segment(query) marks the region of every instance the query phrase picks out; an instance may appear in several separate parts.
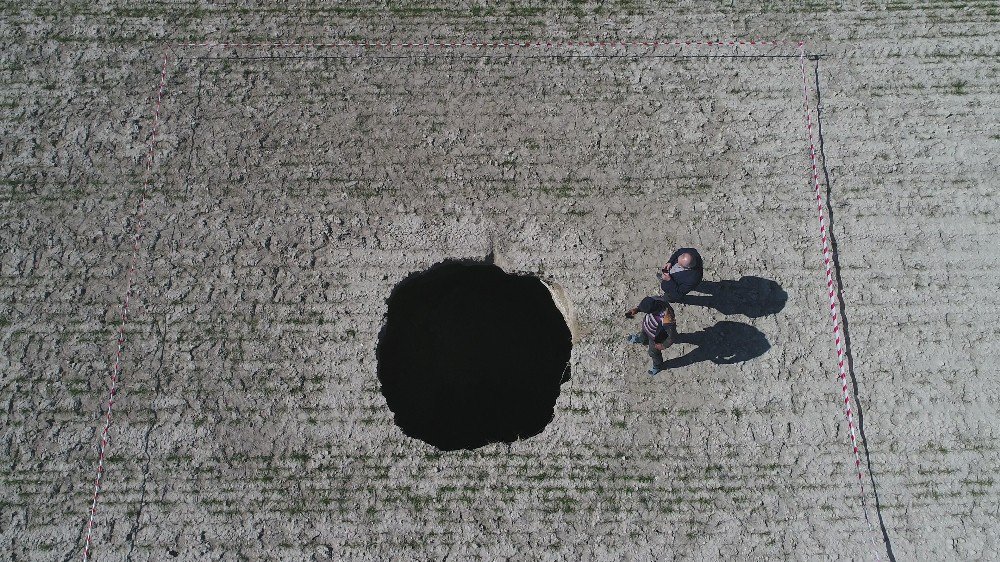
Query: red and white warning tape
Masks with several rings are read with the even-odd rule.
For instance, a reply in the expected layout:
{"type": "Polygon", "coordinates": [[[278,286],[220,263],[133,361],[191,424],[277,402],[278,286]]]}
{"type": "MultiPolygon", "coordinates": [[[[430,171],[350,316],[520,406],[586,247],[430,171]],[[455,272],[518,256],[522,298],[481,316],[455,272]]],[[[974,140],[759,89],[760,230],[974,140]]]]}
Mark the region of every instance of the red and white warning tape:
{"type": "Polygon", "coordinates": [[[600,48],[619,47],[701,46],[773,46],[794,45],[794,42],[786,41],[731,40],[727,41],[694,41],[677,40],[673,41],[534,41],[512,42],[277,42],[273,43],[263,42],[231,43],[226,42],[216,43],[208,42],[175,44],[179,47],[240,48],[459,48],[463,47],[478,48],[525,48],[534,47],[571,48],[594,47],[600,48]]]}
{"type": "Polygon", "coordinates": [[[166,78],[167,64],[167,56],[164,52],[152,121],[151,135],[146,156],[145,177],[134,219],[135,223],[130,263],[125,276],[125,291],[122,301],[117,340],[117,350],[114,357],[104,426],[101,435],[94,487],[94,491],[85,532],[85,542],[82,559],[86,562],[90,557],[98,500],[101,490],[109,444],[109,435],[118,384],[122,370],[122,363],[126,338],[126,326],[129,316],[129,307],[132,296],[146,206],[146,192],[152,179],[152,167],[166,78]]]}
{"type": "Polygon", "coordinates": [[[838,377],[841,384],[844,409],[850,437],[864,518],[870,531],[869,535],[873,548],[873,554],[876,560],[881,560],[874,538],[875,531],[868,513],[867,498],[863,482],[863,472],[848,388],[848,380],[846,368],[846,358],[838,310],[838,301],[832,269],[833,263],[824,211],[824,204],[819,176],[819,168],[817,162],[817,152],[814,141],[812,113],[810,107],[810,90],[808,86],[806,67],[806,54],[804,42],[800,42],[799,47],[805,119],[808,140],[812,182],[817,208],[826,278],[826,283],[830,304],[830,311],[839,372],[838,377]]]}

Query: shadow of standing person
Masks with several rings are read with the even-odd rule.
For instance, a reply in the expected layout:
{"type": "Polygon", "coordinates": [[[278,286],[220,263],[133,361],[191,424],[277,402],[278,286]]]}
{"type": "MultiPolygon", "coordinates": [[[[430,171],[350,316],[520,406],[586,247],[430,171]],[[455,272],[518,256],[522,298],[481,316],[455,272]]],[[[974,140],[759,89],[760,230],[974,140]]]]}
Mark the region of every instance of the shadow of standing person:
{"type": "Polygon", "coordinates": [[[721,321],[715,325],[698,332],[676,335],[675,343],[689,343],[699,347],[682,356],[667,360],[664,365],[668,370],[687,366],[704,361],[710,361],[716,364],[733,364],[747,361],[760,356],[767,352],[771,347],[765,335],[755,327],[741,322],[721,321]]]}
{"type": "Polygon", "coordinates": [[[683,304],[713,308],[726,315],[740,314],[751,318],[755,318],[775,314],[783,309],[787,301],[787,294],[777,282],[755,276],[743,276],[737,281],[730,280],[716,281],[702,281],[695,290],[703,295],[688,294],[675,301],[683,304]]]}

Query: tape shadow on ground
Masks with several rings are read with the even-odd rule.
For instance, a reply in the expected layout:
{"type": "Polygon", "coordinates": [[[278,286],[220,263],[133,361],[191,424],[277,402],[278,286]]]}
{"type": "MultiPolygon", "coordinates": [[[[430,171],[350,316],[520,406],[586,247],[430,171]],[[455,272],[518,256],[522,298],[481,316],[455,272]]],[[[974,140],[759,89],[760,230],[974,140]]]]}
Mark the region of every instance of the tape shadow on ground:
{"type": "Polygon", "coordinates": [[[847,368],[852,388],[858,429],[874,500],[874,506],[881,536],[889,561],[895,562],[896,559],[886,523],[883,516],[879,489],[865,428],[864,408],[859,397],[859,387],[854,365],[849,322],[843,292],[843,284],[835,225],[835,209],[833,203],[833,185],[826,162],[823,121],[824,117],[823,97],[819,72],[819,57],[810,57],[813,67],[813,77],[816,94],[816,118],[818,138],[818,154],[826,187],[825,198],[832,263],[832,268],[836,281],[838,309],[841,322],[847,368]]]}

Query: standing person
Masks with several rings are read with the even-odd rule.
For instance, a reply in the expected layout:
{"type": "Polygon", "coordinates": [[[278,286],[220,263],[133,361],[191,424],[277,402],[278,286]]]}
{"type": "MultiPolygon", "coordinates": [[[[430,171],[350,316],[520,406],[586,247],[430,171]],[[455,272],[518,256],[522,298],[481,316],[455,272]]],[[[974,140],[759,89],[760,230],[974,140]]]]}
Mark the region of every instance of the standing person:
{"type": "Polygon", "coordinates": [[[671,302],[680,302],[684,295],[696,288],[703,278],[703,263],[699,252],[693,248],[680,248],[672,254],[658,276],[661,281],[661,288],[666,299],[671,302]]]}
{"type": "Polygon", "coordinates": [[[675,316],[672,308],[663,297],[645,297],[637,307],[628,310],[625,314],[627,318],[634,318],[638,312],[646,313],[641,325],[641,329],[638,333],[629,335],[627,339],[631,343],[648,345],[648,353],[652,360],[652,366],[648,372],[652,376],[665,369],[662,354],[663,350],[673,344],[677,337],[675,316]]]}

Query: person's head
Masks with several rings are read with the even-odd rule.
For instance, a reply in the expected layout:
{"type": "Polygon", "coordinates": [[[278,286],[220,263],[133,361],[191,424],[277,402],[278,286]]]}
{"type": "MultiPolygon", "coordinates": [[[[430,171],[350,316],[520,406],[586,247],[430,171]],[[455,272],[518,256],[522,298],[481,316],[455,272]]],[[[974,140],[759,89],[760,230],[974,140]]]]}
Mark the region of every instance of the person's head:
{"type": "Polygon", "coordinates": [[[685,252],[678,256],[677,263],[684,268],[689,269],[693,266],[694,262],[694,257],[689,253],[685,252]]]}

